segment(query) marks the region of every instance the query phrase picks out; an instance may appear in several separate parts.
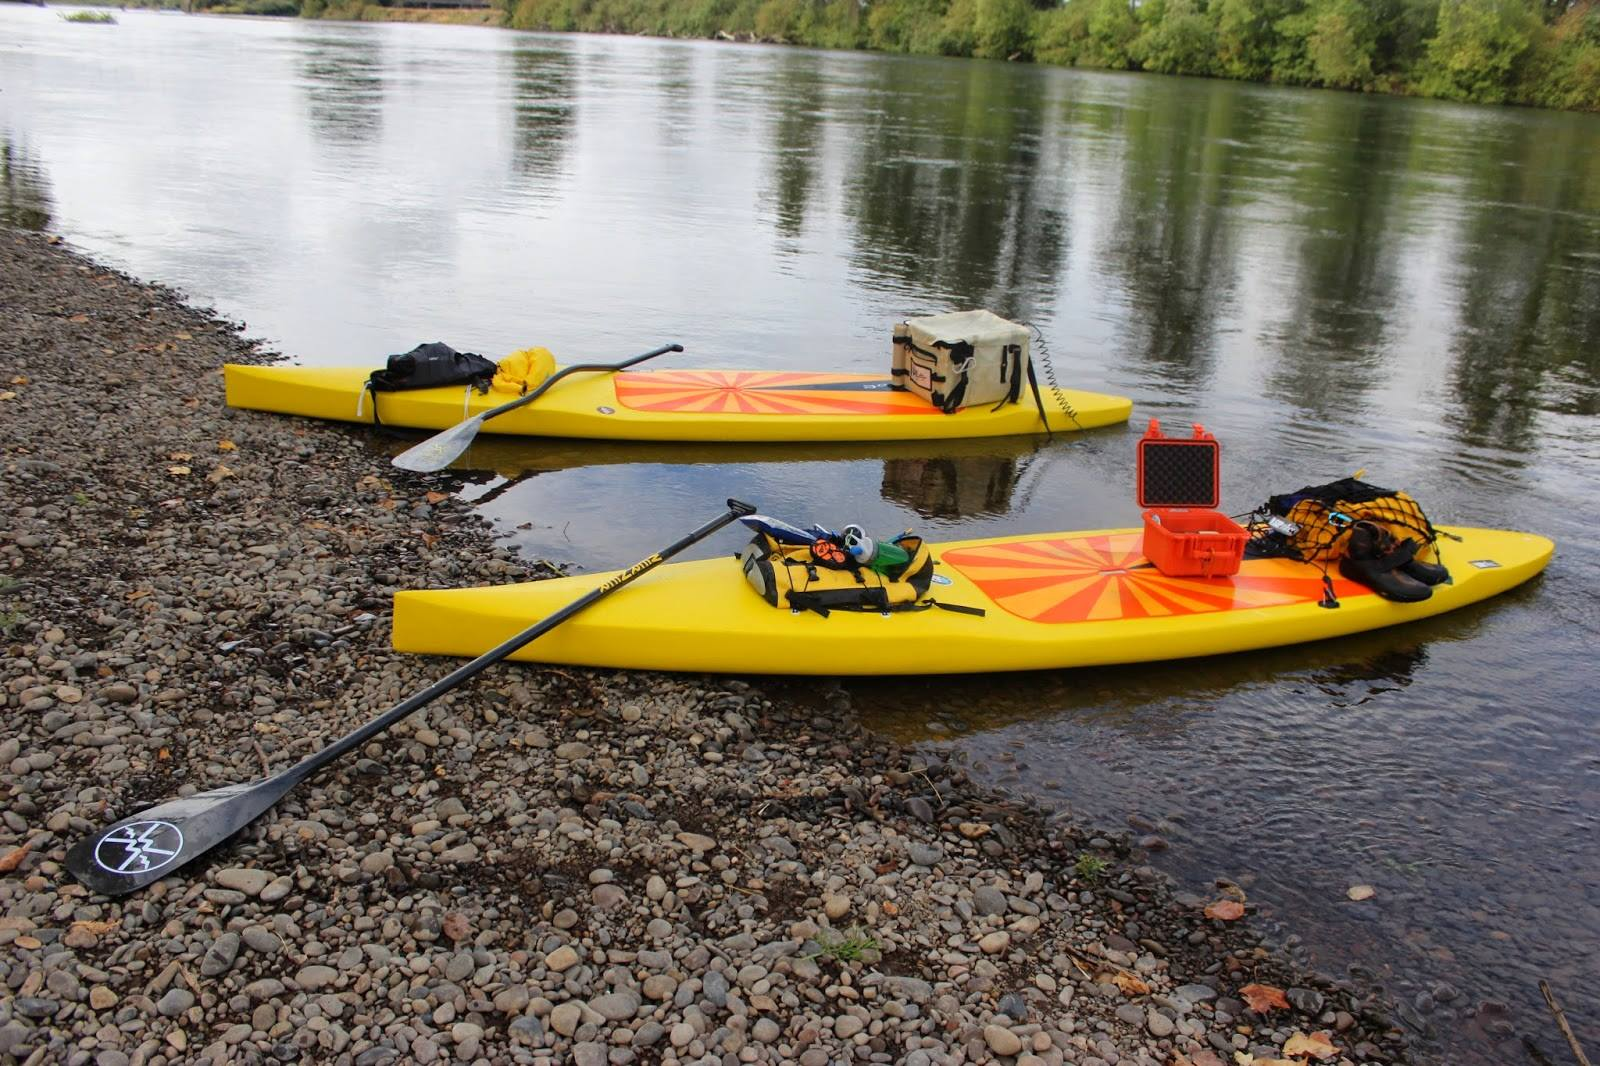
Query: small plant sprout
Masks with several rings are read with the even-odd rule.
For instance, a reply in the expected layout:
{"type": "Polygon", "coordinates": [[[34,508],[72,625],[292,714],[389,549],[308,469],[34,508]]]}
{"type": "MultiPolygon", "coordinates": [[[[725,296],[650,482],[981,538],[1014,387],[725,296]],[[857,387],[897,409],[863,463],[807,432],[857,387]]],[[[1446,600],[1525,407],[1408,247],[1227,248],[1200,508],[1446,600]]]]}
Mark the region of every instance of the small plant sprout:
{"type": "Polygon", "coordinates": [[[1108,863],[1105,859],[1086,853],[1081,853],[1074,864],[1073,871],[1076,877],[1082,881],[1091,882],[1099,880],[1105,873],[1108,867],[1108,863]]]}

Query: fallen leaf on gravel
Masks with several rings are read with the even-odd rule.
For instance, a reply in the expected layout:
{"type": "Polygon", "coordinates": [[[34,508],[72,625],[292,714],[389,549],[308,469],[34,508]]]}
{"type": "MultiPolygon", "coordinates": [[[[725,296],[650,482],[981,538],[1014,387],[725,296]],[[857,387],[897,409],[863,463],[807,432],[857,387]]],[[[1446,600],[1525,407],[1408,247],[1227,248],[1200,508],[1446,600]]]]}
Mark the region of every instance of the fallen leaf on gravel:
{"type": "Polygon", "coordinates": [[[1371,885],[1359,884],[1350,887],[1346,894],[1349,899],[1353,901],[1363,901],[1371,898],[1376,895],[1375,890],[1371,885]]]}
{"type": "Polygon", "coordinates": [[[991,828],[986,823],[962,822],[958,824],[958,830],[962,836],[968,839],[977,839],[989,833],[991,828]]]}
{"type": "Polygon", "coordinates": [[[219,451],[226,452],[231,452],[236,450],[237,446],[233,441],[224,439],[218,442],[217,447],[219,451]]]}
{"type": "Polygon", "coordinates": [[[188,341],[193,339],[192,335],[187,332],[180,332],[175,335],[178,340],[188,341]]]}
{"type": "Polygon", "coordinates": [[[193,459],[193,454],[188,452],[176,451],[169,454],[169,460],[176,462],[186,462],[193,459]]]}
{"type": "Polygon", "coordinates": [[[10,384],[20,386],[28,385],[30,382],[29,378],[23,375],[19,375],[14,377],[10,380],[10,384]]]}
{"type": "Polygon", "coordinates": [[[386,510],[394,510],[397,506],[397,501],[391,497],[378,502],[377,506],[381,509],[386,510]]]}
{"type": "Polygon", "coordinates": [[[425,496],[426,501],[430,504],[436,504],[449,498],[449,493],[434,491],[428,491],[425,496]]]}
{"type": "Polygon", "coordinates": [[[191,474],[191,469],[188,465],[173,465],[168,467],[169,474],[176,476],[183,476],[191,474]]]}
{"type": "Polygon", "coordinates": [[[207,475],[206,480],[213,484],[217,484],[222,480],[229,477],[235,476],[235,472],[226,466],[220,463],[207,475]]]}
{"type": "Polygon", "coordinates": [[[1204,914],[1208,917],[1225,921],[1233,921],[1242,917],[1245,912],[1244,906],[1235,900],[1227,899],[1221,899],[1207,905],[1204,909],[1204,914]]]}
{"type": "Polygon", "coordinates": [[[22,862],[33,846],[31,841],[14,849],[0,858],[0,873],[7,873],[15,871],[22,862]]]}
{"type": "Polygon", "coordinates": [[[1148,985],[1129,971],[1119,971],[1113,975],[1112,979],[1115,984],[1125,995],[1134,996],[1148,994],[1150,990],[1148,985]]]}
{"type": "Polygon", "coordinates": [[[69,321],[75,323],[85,323],[89,321],[88,315],[80,313],[69,317],[69,321]]]}
{"type": "Polygon", "coordinates": [[[118,920],[102,921],[78,920],[71,923],[71,928],[97,936],[106,934],[117,928],[120,923],[118,920]]]}
{"type": "Polygon", "coordinates": [[[1272,986],[1253,983],[1240,988],[1239,994],[1253,1011],[1264,1014],[1274,1009],[1289,1009],[1289,1004],[1282,990],[1272,986]]]}
{"type": "Polygon", "coordinates": [[[16,398],[18,394],[13,391],[4,391],[0,393],[0,401],[11,400],[16,398]]]}
{"type": "Polygon", "coordinates": [[[423,531],[419,535],[425,546],[431,549],[436,543],[439,536],[423,531]]]}
{"type": "Polygon", "coordinates": [[[471,932],[470,924],[466,916],[458,912],[451,912],[445,916],[441,924],[442,931],[454,942],[459,942],[467,938],[471,932]]]}
{"type": "Polygon", "coordinates": [[[158,751],[157,757],[158,761],[165,761],[170,760],[171,756],[170,749],[166,747],[162,747],[158,751]]]}
{"type": "Polygon", "coordinates": [[[1235,1052],[1235,1062],[1241,1066],[1304,1066],[1304,1063],[1298,1060],[1293,1060],[1277,1058],[1257,1058],[1251,1054],[1243,1052],[1235,1052]]]}
{"type": "Polygon", "coordinates": [[[182,506],[185,501],[181,498],[169,499],[161,502],[157,505],[165,509],[173,510],[182,506]]]}
{"type": "Polygon", "coordinates": [[[1320,1060],[1330,1058],[1337,1054],[1337,1050],[1332,1044],[1329,1031],[1322,1031],[1307,1035],[1296,1030],[1283,1045],[1283,1050],[1286,1055],[1308,1055],[1320,1060]]]}

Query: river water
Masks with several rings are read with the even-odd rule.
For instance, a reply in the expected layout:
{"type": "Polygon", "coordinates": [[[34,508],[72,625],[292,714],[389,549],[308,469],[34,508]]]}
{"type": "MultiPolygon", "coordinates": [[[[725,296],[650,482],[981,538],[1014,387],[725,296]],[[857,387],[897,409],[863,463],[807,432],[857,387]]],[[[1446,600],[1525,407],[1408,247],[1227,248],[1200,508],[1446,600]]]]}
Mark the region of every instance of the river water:
{"type": "Polygon", "coordinates": [[[1153,859],[1199,890],[1217,875],[1239,882],[1317,967],[1380,982],[1406,1004],[1400,1015],[1436,1061],[1473,1064],[1566,1061],[1535,984],[1549,977],[1592,1053],[1600,1044],[1600,745],[1595,722],[1600,565],[1600,118],[1168,78],[702,43],[528,35],[472,28],[328,24],[120,12],[117,26],[66,24],[56,10],[0,5],[0,219],[53,230],[100,259],[188,291],[303,362],[372,362],[426,339],[493,354],[540,342],[566,360],[618,358],[676,339],[689,347],[679,365],[883,369],[891,324],[906,315],[981,305],[1034,324],[1062,381],[1134,397],[1134,423],[1074,440],[816,449],[628,446],[490,439],[473,451],[474,496],[522,552],[590,567],[623,564],[671,540],[738,494],[786,517],[965,536],[1134,524],[1132,447],[1147,418],[1204,423],[1223,441],[1224,506],[1242,512],[1269,494],[1354,472],[1414,492],[1436,520],[1537,530],[1559,541],[1547,575],[1499,600],[1422,624],[1320,645],[1198,662],[1004,677],[846,683],[881,732],[965,753],[987,780],[1054,808],[1170,842],[1153,859]],[[1356,882],[1377,888],[1369,902],[1345,900],[1356,882]]]}

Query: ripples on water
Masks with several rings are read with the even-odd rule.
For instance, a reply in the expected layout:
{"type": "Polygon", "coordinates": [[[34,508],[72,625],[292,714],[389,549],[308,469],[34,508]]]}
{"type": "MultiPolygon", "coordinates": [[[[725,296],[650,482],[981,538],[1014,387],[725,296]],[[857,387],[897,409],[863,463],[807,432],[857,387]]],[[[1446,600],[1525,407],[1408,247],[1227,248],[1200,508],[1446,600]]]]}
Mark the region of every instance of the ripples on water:
{"type": "Polygon", "coordinates": [[[1489,1064],[1564,1058],[1534,985],[1549,976],[1590,1049],[1600,1045],[1599,753],[1594,723],[1600,568],[1593,528],[1600,478],[1600,121],[1593,117],[1027,66],[448,28],[210,19],[132,12],[89,32],[39,8],[0,7],[0,220],[45,228],[141,276],[181,286],[307,362],[368,362],[432,338],[494,354],[539,341],[569,360],[624,355],[681,339],[684,364],[882,368],[890,323],[913,313],[981,305],[1037,325],[1061,380],[1133,396],[1134,424],[1070,440],[816,448],[668,447],[482,439],[472,494],[524,554],[597,567],[630,561],[677,537],[735,493],[781,515],[959,537],[1133,524],[1132,447],[1145,418],[1204,423],[1222,438],[1226,508],[1365,467],[1375,482],[1412,489],[1438,520],[1538,530],[1560,545],[1547,575],[1498,601],[1400,629],[1300,648],[1198,662],[995,678],[848,682],[857,702],[883,732],[965,751],[995,783],[1106,824],[1153,824],[1174,846],[1156,859],[1197,885],[1221,874],[1241,883],[1321,967],[1363,966],[1399,996],[1440,1062],[1489,1064]],[[1490,1031],[1506,1016],[1536,1050],[1490,1031]],[[1343,896],[1358,881],[1379,891],[1364,905],[1343,896]]]}

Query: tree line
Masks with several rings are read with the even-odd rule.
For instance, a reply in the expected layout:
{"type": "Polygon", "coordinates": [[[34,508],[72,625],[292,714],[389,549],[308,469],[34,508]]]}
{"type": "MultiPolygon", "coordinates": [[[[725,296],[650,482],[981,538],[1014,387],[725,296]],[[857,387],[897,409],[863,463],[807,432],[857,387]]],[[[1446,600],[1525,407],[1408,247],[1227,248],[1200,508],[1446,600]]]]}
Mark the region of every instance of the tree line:
{"type": "Polygon", "coordinates": [[[644,34],[675,37],[724,37],[844,49],[1017,60],[1100,69],[1161,72],[1351,90],[1408,94],[1484,103],[1516,103],[1600,112],[1600,0],[1069,0],[1041,5],[1028,0],[495,0],[507,24],[519,29],[644,34]]]}

